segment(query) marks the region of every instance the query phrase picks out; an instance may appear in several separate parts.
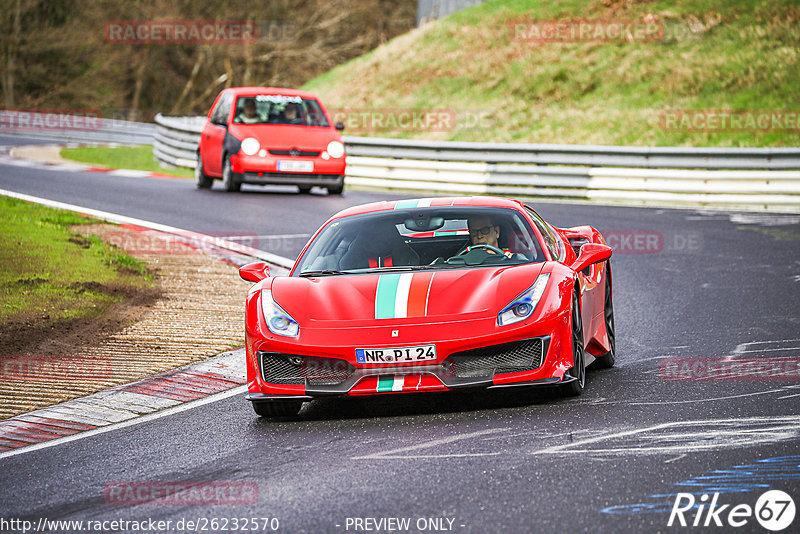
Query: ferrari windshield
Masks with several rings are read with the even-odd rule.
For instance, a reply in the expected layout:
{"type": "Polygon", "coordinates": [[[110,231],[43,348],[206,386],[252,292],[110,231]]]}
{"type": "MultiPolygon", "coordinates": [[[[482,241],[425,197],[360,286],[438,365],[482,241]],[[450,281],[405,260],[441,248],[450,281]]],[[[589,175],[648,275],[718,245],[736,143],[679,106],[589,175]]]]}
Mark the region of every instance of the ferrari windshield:
{"type": "Polygon", "coordinates": [[[520,213],[512,209],[445,206],[392,210],[341,218],[332,222],[314,239],[294,272],[294,276],[318,276],[383,271],[425,270],[523,264],[545,261],[541,247],[532,229],[520,213]]]}
{"type": "Polygon", "coordinates": [[[237,100],[235,114],[233,122],[239,124],[267,124],[313,126],[328,127],[329,123],[317,101],[296,96],[274,95],[264,94],[253,96],[239,97],[237,100]]]}

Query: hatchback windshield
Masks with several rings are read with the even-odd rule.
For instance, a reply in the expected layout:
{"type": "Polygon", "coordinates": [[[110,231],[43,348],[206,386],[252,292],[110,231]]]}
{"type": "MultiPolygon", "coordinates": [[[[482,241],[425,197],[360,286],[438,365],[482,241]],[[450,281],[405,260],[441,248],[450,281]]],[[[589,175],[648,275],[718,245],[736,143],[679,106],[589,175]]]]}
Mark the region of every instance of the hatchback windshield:
{"type": "Polygon", "coordinates": [[[545,261],[541,247],[526,220],[515,210],[499,208],[452,207],[448,206],[387,211],[347,217],[333,221],[320,233],[307,250],[294,274],[296,276],[315,276],[360,273],[375,271],[471,268],[493,265],[512,265],[545,261]]]}
{"type": "Polygon", "coordinates": [[[233,122],[239,124],[269,124],[313,126],[328,127],[329,124],[318,102],[313,99],[307,99],[297,96],[273,95],[265,94],[256,96],[238,97],[236,105],[236,110],[233,122]]]}

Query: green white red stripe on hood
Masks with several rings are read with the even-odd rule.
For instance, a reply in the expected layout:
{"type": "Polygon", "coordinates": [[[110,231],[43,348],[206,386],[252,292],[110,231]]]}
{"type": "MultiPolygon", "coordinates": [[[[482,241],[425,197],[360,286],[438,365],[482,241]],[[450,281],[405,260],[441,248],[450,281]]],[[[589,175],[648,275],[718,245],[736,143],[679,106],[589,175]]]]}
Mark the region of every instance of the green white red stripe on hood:
{"type": "Polygon", "coordinates": [[[396,273],[380,275],[377,286],[375,301],[375,319],[387,319],[411,317],[418,317],[427,315],[428,297],[435,272],[420,272],[418,273],[396,273]]]}

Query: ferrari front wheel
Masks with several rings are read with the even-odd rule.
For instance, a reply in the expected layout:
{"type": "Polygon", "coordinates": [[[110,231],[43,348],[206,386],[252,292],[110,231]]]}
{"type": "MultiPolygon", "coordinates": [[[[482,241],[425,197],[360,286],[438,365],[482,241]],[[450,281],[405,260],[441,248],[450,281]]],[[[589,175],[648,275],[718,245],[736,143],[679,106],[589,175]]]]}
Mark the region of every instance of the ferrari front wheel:
{"type": "Polygon", "coordinates": [[[253,408],[256,414],[262,417],[281,417],[294,416],[298,415],[303,403],[302,401],[252,401],[253,408]]]}
{"type": "Polygon", "coordinates": [[[577,291],[573,293],[571,317],[571,334],[573,362],[573,367],[566,372],[573,378],[569,382],[561,386],[561,391],[564,396],[577,396],[582,394],[584,388],[585,380],[584,349],[583,330],[579,299],[577,291]]]}

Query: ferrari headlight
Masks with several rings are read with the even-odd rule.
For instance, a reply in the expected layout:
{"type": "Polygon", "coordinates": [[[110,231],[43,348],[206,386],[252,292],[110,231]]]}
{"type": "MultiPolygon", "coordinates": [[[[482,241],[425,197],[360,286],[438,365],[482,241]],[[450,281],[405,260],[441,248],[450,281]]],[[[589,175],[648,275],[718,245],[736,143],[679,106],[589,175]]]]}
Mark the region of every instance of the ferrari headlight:
{"type": "Polygon", "coordinates": [[[250,156],[255,155],[258,151],[260,147],[259,141],[254,138],[250,137],[243,140],[241,144],[241,151],[245,154],[250,156]]]}
{"type": "Polygon", "coordinates": [[[267,290],[261,290],[261,301],[264,318],[268,328],[273,334],[290,337],[296,337],[299,332],[299,324],[273,300],[271,291],[267,290]]]}
{"type": "Polygon", "coordinates": [[[327,146],[326,150],[329,155],[334,158],[339,158],[343,156],[345,152],[344,146],[341,142],[337,141],[331,141],[327,146]]]}
{"type": "Polygon", "coordinates": [[[549,273],[539,275],[533,286],[515,299],[498,314],[498,325],[503,326],[515,323],[526,319],[532,315],[546,287],[549,277],[549,273]]]}

